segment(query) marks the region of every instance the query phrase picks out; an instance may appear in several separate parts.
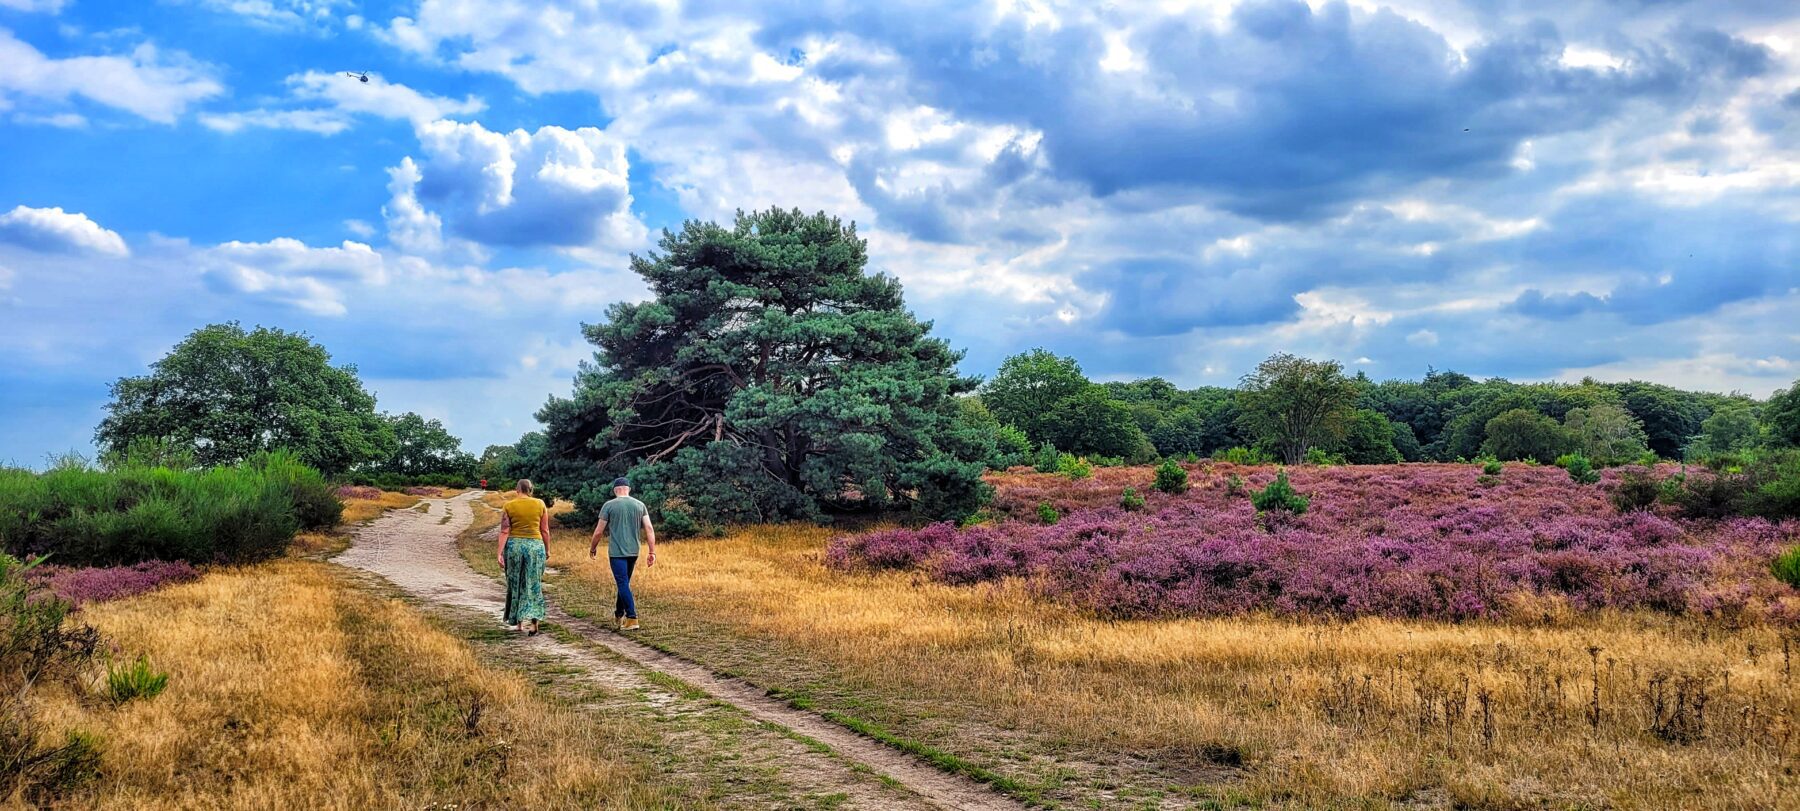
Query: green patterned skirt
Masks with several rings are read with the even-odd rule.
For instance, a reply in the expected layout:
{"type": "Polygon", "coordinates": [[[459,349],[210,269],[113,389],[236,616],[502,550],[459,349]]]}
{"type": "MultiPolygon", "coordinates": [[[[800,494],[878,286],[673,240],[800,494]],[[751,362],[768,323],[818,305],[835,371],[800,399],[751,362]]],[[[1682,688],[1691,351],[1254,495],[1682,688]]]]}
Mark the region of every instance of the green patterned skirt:
{"type": "Polygon", "coordinates": [[[509,625],[517,625],[526,619],[541,620],[545,618],[545,603],[542,587],[542,581],[547,555],[545,545],[540,539],[509,537],[505,547],[506,597],[503,620],[509,625]]]}

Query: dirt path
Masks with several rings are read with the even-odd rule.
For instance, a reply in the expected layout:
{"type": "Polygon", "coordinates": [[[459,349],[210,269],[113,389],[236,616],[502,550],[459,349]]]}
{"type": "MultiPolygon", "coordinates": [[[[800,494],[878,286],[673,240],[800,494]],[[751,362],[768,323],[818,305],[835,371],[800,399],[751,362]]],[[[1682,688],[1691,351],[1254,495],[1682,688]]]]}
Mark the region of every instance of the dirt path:
{"type": "MultiPolygon", "coordinates": [[[[542,636],[517,641],[559,657],[599,684],[631,690],[660,690],[647,678],[648,670],[674,677],[753,718],[827,745],[837,757],[797,744],[777,762],[784,779],[809,788],[822,788],[846,795],[850,805],[869,808],[1018,809],[1020,804],[976,782],[938,770],[905,753],[859,735],[811,713],[789,707],[742,681],[722,677],[699,665],[656,650],[596,624],[567,615],[552,605],[549,618],[583,639],[617,654],[616,660],[542,636]],[[859,772],[858,765],[911,791],[917,797],[900,797],[859,772]]],[[[449,499],[425,499],[426,510],[394,510],[356,531],[353,546],[335,559],[339,563],[378,574],[417,597],[440,605],[482,613],[497,623],[505,595],[498,581],[473,571],[457,552],[456,537],[473,519],[475,491],[449,499]]]]}

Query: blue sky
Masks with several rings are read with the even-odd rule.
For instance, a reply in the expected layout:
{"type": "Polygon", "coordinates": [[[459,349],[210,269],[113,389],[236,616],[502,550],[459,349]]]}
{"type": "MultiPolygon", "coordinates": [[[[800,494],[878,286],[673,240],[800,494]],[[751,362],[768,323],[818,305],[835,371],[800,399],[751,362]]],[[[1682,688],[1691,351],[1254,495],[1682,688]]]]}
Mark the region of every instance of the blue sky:
{"type": "Polygon", "coordinates": [[[912,308],[968,354],[964,370],[986,375],[1008,354],[1039,345],[1077,356],[1099,380],[1161,375],[1181,385],[1227,385],[1276,350],[1337,359],[1376,378],[1418,377],[1429,367],[1521,379],[1637,378],[1761,396],[1800,377],[1800,13],[1788,0],[1484,0],[1128,2],[816,3],[260,0],[0,0],[0,459],[35,466],[49,453],[87,449],[113,379],[139,373],[190,330],[223,319],[307,331],[360,371],[384,408],[442,418],[473,452],[533,428],[531,414],[591,353],[578,332],[611,302],[645,295],[625,264],[666,226],[777,204],[855,219],[878,269],[901,279],[912,308]]]}

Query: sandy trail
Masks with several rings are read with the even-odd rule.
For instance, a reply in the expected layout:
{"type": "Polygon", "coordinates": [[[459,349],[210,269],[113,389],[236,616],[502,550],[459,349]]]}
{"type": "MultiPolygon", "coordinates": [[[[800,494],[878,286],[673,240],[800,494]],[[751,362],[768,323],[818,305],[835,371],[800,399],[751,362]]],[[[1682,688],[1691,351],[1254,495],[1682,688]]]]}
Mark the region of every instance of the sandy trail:
{"type": "MultiPolygon", "coordinates": [[[[900,798],[870,790],[867,781],[844,760],[858,764],[896,782],[918,795],[917,807],[952,809],[1017,809],[1025,807],[982,784],[937,769],[905,753],[859,735],[811,713],[789,707],[745,682],[720,676],[695,663],[665,654],[600,625],[567,615],[552,605],[547,618],[589,641],[610,650],[629,662],[612,661],[542,635],[518,642],[544,649],[567,660],[597,682],[627,689],[645,688],[645,669],[671,675],[754,718],[822,742],[831,747],[844,761],[798,747],[783,775],[796,783],[830,788],[848,794],[855,806],[892,809],[900,798]]],[[[394,510],[357,530],[352,548],[335,559],[338,563],[378,574],[418,598],[442,605],[479,612],[498,622],[505,597],[500,583],[471,569],[456,550],[456,537],[471,523],[477,491],[446,499],[424,499],[427,510],[394,510]]]]}

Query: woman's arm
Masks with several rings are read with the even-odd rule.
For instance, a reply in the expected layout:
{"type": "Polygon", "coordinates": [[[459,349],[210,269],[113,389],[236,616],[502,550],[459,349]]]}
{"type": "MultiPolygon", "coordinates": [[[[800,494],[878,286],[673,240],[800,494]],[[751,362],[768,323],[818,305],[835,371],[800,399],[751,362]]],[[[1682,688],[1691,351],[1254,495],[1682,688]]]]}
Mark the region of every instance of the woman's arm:
{"type": "Polygon", "coordinates": [[[550,539],[551,539],[548,513],[546,508],[545,512],[540,513],[539,524],[540,535],[545,547],[545,560],[548,561],[550,539]]]}
{"type": "Polygon", "coordinates": [[[497,559],[503,570],[505,567],[504,552],[510,531],[510,515],[502,509],[502,514],[498,539],[497,554],[497,559]]]}

